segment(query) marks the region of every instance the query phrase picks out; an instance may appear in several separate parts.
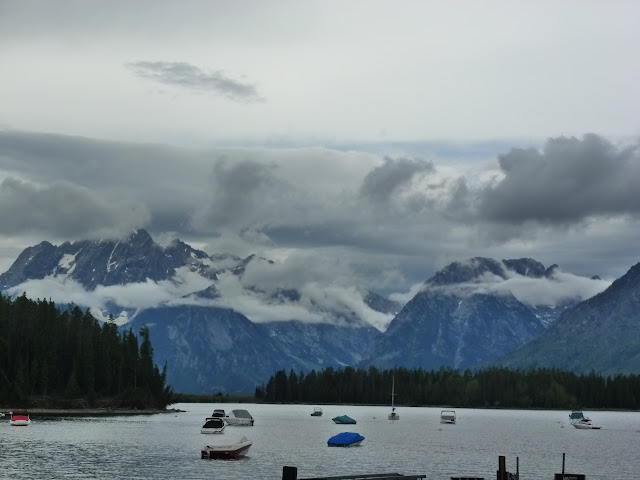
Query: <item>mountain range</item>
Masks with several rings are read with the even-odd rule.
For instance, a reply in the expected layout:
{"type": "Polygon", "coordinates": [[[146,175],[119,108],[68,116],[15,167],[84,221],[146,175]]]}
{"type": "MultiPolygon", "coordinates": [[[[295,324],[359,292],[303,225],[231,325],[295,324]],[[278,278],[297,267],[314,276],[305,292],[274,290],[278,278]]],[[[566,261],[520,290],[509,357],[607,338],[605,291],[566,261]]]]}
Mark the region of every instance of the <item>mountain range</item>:
{"type": "Polygon", "coordinates": [[[60,297],[89,309],[98,319],[115,321],[124,329],[149,325],[156,363],[168,365],[168,381],[178,393],[252,392],[278,370],[307,371],[329,367],[358,366],[439,368],[443,366],[461,369],[497,363],[515,367],[554,366],[578,372],[594,370],[610,373],[640,371],[640,339],[638,265],[609,287],[598,278],[578,277],[563,273],[556,264],[548,268],[531,258],[500,260],[479,257],[449,264],[423,283],[419,291],[406,305],[358,287],[318,291],[307,286],[281,285],[255,280],[277,268],[276,262],[252,255],[244,258],[223,254],[210,255],[177,240],[166,246],[158,245],[145,230],[138,230],[122,240],[80,241],[55,246],[46,241],[25,249],[5,274],[0,275],[0,292],[11,295],[45,296],[45,292],[65,293],[60,297]],[[579,290],[567,288],[571,283],[583,285],[579,290]]]}

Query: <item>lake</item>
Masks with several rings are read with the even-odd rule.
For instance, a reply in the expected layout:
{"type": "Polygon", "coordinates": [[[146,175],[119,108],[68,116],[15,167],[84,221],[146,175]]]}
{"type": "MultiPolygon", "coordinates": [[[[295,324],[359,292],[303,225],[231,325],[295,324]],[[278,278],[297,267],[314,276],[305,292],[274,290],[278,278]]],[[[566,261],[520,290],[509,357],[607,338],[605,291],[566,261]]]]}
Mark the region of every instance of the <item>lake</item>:
{"type": "Polygon", "coordinates": [[[440,408],[399,407],[400,421],[388,421],[389,407],[322,405],[323,417],[311,417],[314,405],[210,404],[178,404],[173,406],[186,412],[140,416],[49,419],[34,417],[29,427],[12,427],[5,421],[0,422],[1,478],[21,479],[86,478],[159,479],[281,479],[283,466],[296,466],[300,478],[327,475],[398,472],[404,474],[426,474],[429,480],[449,480],[451,476],[495,478],[500,454],[506,457],[507,470],[515,472],[518,457],[521,480],[553,480],[553,474],[562,472],[562,454],[566,453],[565,472],[585,474],[587,480],[637,480],[640,476],[640,412],[585,411],[602,430],[578,430],[568,424],[568,411],[456,409],[457,425],[444,425],[439,422],[440,408]],[[255,419],[254,427],[227,426],[223,435],[202,435],[199,429],[215,407],[228,411],[237,408],[248,409],[255,419]],[[254,441],[247,458],[233,461],[200,459],[200,450],[206,444],[229,443],[244,436],[254,441]],[[360,447],[329,448],[326,441],[332,436],[345,431],[360,433],[366,438],[360,447]],[[357,420],[357,425],[336,425],[330,419],[343,413],[357,420]]]}

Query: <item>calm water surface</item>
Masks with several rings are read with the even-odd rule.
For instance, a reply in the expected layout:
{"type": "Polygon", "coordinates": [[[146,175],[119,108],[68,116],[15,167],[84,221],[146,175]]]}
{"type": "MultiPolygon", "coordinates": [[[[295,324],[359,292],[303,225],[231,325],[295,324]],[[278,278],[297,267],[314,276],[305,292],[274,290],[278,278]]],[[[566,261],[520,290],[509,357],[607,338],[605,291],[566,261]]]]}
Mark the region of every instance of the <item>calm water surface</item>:
{"type": "Polygon", "coordinates": [[[350,406],[323,406],[323,417],[310,417],[314,406],[288,405],[177,404],[185,413],[126,417],[68,419],[33,418],[29,427],[12,427],[5,421],[0,422],[1,478],[21,479],[90,478],[157,479],[281,479],[283,465],[297,466],[299,477],[395,472],[406,474],[426,474],[429,480],[449,480],[451,476],[475,476],[493,479],[498,466],[498,456],[505,455],[508,470],[515,472],[518,457],[521,480],[553,480],[553,474],[562,472],[562,453],[566,453],[565,472],[585,474],[588,480],[638,480],[640,476],[640,412],[586,412],[603,430],[578,430],[568,425],[568,411],[539,411],[456,409],[458,420],[456,425],[439,424],[440,408],[398,408],[400,421],[387,421],[388,407],[350,406]],[[201,435],[200,428],[215,407],[226,409],[241,408],[249,410],[255,419],[254,427],[228,427],[223,435],[201,435]],[[234,442],[244,435],[254,442],[247,458],[235,461],[200,460],[200,449],[206,444],[234,442]],[[328,448],[327,439],[344,431],[358,432],[366,438],[360,447],[328,448]],[[330,419],[343,413],[357,419],[357,425],[336,425],[330,419]]]}

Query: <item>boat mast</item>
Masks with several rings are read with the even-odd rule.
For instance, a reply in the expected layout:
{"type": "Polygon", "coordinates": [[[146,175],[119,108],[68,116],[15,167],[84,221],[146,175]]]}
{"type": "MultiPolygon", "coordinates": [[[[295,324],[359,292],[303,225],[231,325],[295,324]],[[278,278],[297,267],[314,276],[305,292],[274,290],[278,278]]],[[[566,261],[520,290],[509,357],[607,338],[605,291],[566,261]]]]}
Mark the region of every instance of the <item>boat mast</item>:
{"type": "Polygon", "coordinates": [[[394,404],[395,390],[395,378],[393,374],[392,379],[392,395],[391,393],[392,399],[392,412],[396,411],[395,410],[394,404]]]}

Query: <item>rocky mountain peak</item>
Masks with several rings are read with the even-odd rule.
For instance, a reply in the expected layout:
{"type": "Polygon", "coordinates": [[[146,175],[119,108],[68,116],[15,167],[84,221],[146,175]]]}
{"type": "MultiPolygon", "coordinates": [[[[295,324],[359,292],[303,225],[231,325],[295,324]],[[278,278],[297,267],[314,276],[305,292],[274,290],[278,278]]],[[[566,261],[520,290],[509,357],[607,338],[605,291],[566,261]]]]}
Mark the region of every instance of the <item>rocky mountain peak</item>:
{"type": "MultiPolygon", "coordinates": [[[[502,260],[505,266],[510,270],[514,271],[520,275],[535,278],[540,278],[544,276],[546,272],[543,264],[531,258],[522,258],[518,259],[502,260]]],[[[559,267],[556,265],[552,265],[548,270],[559,267]]]]}
{"type": "Polygon", "coordinates": [[[504,278],[504,266],[499,262],[493,259],[481,257],[477,257],[461,262],[457,261],[450,264],[436,273],[433,277],[426,282],[427,285],[435,286],[439,286],[470,282],[486,273],[491,273],[499,277],[504,278]]]}

